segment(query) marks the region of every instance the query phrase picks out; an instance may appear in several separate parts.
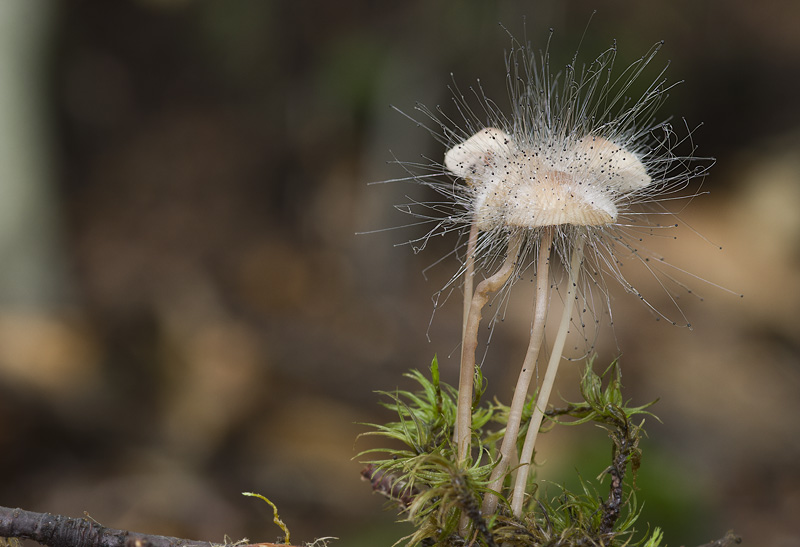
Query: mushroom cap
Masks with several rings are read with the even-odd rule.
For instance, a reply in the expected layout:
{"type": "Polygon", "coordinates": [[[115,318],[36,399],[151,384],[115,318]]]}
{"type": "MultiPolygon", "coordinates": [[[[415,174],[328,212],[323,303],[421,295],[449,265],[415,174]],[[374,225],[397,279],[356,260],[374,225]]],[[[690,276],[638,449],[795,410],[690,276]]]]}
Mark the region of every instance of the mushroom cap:
{"type": "Polygon", "coordinates": [[[444,164],[448,171],[465,180],[472,192],[472,207],[479,229],[488,230],[502,225],[530,228],[568,224],[577,225],[604,225],[616,222],[620,198],[649,185],[652,181],[640,159],[627,149],[604,138],[589,135],[573,141],[566,146],[520,146],[505,131],[490,127],[479,131],[468,139],[447,151],[444,164]]]}

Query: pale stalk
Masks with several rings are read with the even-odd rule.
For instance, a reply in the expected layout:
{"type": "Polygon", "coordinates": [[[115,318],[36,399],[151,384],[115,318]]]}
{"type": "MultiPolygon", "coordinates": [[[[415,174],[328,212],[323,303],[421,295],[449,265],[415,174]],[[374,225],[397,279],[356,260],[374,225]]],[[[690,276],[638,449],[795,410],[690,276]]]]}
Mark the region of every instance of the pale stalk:
{"type": "Polygon", "coordinates": [[[462,329],[462,345],[464,340],[469,313],[471,300],[473,295],[475,255],[479,230],[476,223],[474,221],[471,226],[467,247],[465,263],[464,283],[463,287],[464,295],[464,305],[462,329]]]}
{"type": "MultiPolygon", "coordinates": [[[[473,221],[470,229],[466,253],[463,291],[464,291],[463,313],[462,326],[462,349],[465,343],[466,333],[471,301],[473,297],[475,256],[479,231],[477,224],[473,221]]],[[[466,534],[469,524],[469,520],[467,516],[463,515],[459,523],[459,530],[462,535],[466,534]]],[[[459,434],[457,428],[453,435],[459,434]]],[[[458,443],[456,438],[456,445],[458,443]]]]}
{"type": "MultiPolygon", "coordinates": [[[[546,228],[542,236],[537,260],[536,273],[537,279],[533,321],[531,329],[529,346],[518,379],[509,411],[506,429],[499,453],[499,460],[492,473],[488,487],[490,491],[500,492],[516,446],[523,410],[543,339],[549,299],[549,268],[551,249],[553,238],[553,228],[546,228]]],[[[490,515],[495,512],[499,496],[490,492],[485,496],[482,508],[483,515],[490,515]]]]}
{"type": "Polygon", "coordinates": [[[583,255],[583,243],[579,234],[576,239],[569,268],[568,283],[568,289],[564,303],[564,310],[543,381],[538,394],[534,410],[520,457],[520,463],[511,498],[511,506],[512,512],[517,518],[521,516],[528,476],[537,437],[559,366],[570,325],[572,312],[577,295],[577,282],[583,255]]]}
{"type": "Polygon", "coordinates": [[[474,381],[475,357],[478,341],[478,332],[482,309],[489,299],[489,294],[501,288],[513,273],[520,250],[523,238],[522,230],[518,230],[511,235],[508,247],[506,259],[501,267],[495,274],[479,283],[473,296],[468,315],[467,324],[464,330],[464,341],[462,348],[455,435],[454,437],[458,453],[458,462],[463,464],[469,453],[471,434],[472,398],[474,381]]]}

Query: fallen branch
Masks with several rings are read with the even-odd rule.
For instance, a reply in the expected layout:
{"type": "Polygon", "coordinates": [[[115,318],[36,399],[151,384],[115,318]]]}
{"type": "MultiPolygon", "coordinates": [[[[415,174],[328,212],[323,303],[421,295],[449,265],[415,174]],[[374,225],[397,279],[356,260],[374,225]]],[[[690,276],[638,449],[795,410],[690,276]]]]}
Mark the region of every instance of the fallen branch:
{"type": "MultiPolygon", "coordinates": [[[[225,547],[233,547],[234,544],[198,541],[165,536],[144,534],[122,530],[107,528],[92,520],[84,518],[77,518],[27,511],[17,508],[0,507],[0,537],[28,539],[49,547],[225,547]]],[[[235,544],[238,547],[294,547],[288,544],[258,543],[256,544],[235,544]]]]}
{"type": "Polygon", "coordinates": [[[712,541],[699,547],[731,547],[734,545],[742,543],[742,539],[738,536],[732,531],[728,531],[724,537],[717,540],[712,541]]]}

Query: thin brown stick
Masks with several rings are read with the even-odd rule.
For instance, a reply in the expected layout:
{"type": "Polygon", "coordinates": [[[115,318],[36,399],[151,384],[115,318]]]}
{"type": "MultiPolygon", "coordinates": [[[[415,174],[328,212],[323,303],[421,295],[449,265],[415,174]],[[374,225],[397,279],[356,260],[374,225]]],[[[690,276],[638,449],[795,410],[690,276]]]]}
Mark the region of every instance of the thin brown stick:
{"type": "MultiPolygon", "coordinates": [[[[17,508],[0,507],[0,537],[28,539],[49,547],[221,547],[224,543],[217,543],[138,533],[122,530],[107,528],[92,520],[84,518],[77,518],[27,511],[17,508]]],[[[258,547],[293,547],[287,544],[258,543],[258,547]]],[[[249,547],[249,545],[242,545],[238,547],[249,547]]]]}
{"type": "MultiPolygon", "coordinates": [[[[503,441],[499,453],[499,460],[490,477],[489,491],[500,492],[513,454],[516,449],[516,443],[522,417],[523,410],[544,336],[544,329],[547,315],[549,296],[549,271],[550,257],[553,238],[553,228],[547,228],[540,241],[536,270],[537,281],[533,320],[529,344],[520,372],[513,396],[503,441]]],[[[490,515],[496,511],[498,496],[490,492],[485,496],[482,509],[483,514],[490,515]]]]}
{"type": "Polygon", "coordinates": [[[742,538],[738,536],[730,529],[723,538],[704,544],[699,547],[729,547],[738,544],[742,543],[742,538]]]}
{"type": "Polygon", "coordinates": [[[471,412],[474,376],[478,338],[478,332],[482,310],[489,298],[489,294],[496,291],[504,285],[514,270],[524,236],[520,230],[511,235],[505,260],[502,266],[495,274],[479,283],[473,296],[469,311],[462,348],[455,435],[458,454],[458,462],[462,463],[466,460],[469,453],[471,440],[471,412]]]}
{"type": "Polygon", "coordinates": [[[400,479],[394,474],[378,468],[372,464],[367,464],[361,472],[362,478],[370,482],[373,491],[381,494],[399,505],[402,510],[406,510],[410,507],[414,500],[421,492],[421,490],[400,479]]]}

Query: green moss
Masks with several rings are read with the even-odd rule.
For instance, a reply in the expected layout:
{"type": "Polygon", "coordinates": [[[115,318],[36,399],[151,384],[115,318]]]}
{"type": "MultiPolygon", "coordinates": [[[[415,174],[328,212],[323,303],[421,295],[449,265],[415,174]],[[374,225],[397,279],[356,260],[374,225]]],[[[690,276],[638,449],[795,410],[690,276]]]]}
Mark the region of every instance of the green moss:
{"type": "MultiPolygon", "coordinates": [[[[474,541],[485,546],[603,545],[607,546],[638,545],[656,547],[662,538],[658,528],[649,536],[638,537],[634,525],[640,515],[633,485],[643,455],[639,446],[648,405],[631,406],[623,398],[620,371],[616,361],[599,376],[593,371],[591,359],[587,364],[580,386],[582,400],[549,410],[543,431],[564,426],[598,425],[605,430],[611,445],[611,459],[596,479],[580,478],[566,486],[544,490],[534,476],[530,481],[526,506],[522,518],[512,516],[506,497],[509,480],[500,495],[498,512],[484,516],[480,510],[502,437],[509,409],[496,401],[481,401],[485,386],[480,370],[476,370],[476,393],[473,410],[473,452],[463,465],[457,464],[453,435],[456,412],[456,389],[440,382],[438,364],[434,357],[428,377],[416,370],[406,374],[420,385],[419,391],[380,392],[387,400],[381,404],[396,413],[398,420],[384,424],[368,424],[372,430],[363,434],[391,439],[393,447],[376,448],[363,452],[360,457],[369,457],[364,473],[375,491],[382,493],[398,508],[402,520],[411,523],[415,531],[404,539],[409,546],[457,546],[474,541]]],[[[526,403],[525,418],[530,418],[532,399],[526,403]]]]}

